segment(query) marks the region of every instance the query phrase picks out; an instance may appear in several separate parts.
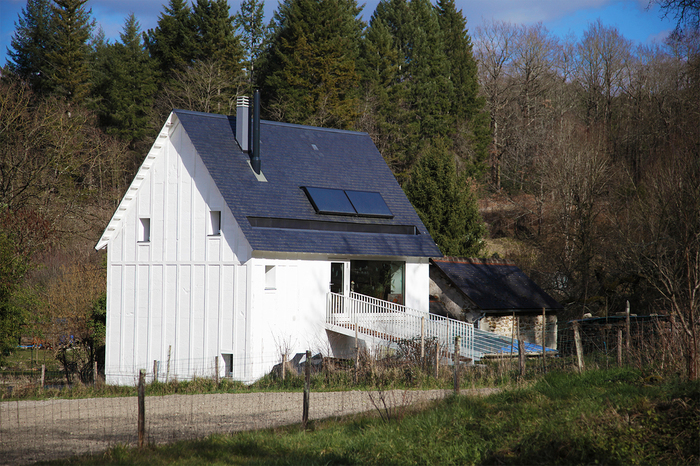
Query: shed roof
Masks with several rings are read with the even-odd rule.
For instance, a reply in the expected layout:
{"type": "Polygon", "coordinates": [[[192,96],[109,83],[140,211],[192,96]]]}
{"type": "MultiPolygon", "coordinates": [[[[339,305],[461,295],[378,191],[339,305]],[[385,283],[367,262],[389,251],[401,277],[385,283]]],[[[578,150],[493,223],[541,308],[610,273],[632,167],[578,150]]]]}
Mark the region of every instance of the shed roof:
{"type": "Polygon", "coordinates": [[[342,255],[366,255],[427,257],[440,255],[440,252],[367,133],[356,132],[288,124],[262,120],[260,124],[260,153],[265,181],[260,181],[249,166],[249,155],[241,149],[235,137],[236,117],[180,110],[173,110],[176,116],[210,174],[254,251],[337,254],[342,255]],[[391,213],[391,217],[354,216],[317,213],[302,187],[330,188],[380,193],[391,213]]]}
{"type": "Polygon", "coordinates": [[[526,275],[512,262],[503,260],[487,259],[473,259],[446,257],[439,259],[431,259],[431,264],[439,270],[458,290],[473,302],[481,310],[485,312],[540,311],[544,308],[551,311],[563,309],[562,305],[557,302],[526,275]]]}

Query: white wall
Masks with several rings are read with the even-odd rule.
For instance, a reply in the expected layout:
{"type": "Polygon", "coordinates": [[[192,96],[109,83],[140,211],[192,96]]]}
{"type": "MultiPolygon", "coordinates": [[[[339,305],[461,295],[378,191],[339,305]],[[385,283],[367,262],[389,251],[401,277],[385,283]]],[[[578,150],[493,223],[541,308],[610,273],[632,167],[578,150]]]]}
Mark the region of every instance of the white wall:
{"type": "Polygon", "coordinates": [[[428,312],[429,308],[429,267],[428,258],[419,258],[406,262],[406,300],[405,305],[407,307],[422,311],[428,312]]]}
{"type": "MultiPolygon", "coordinates": [[[[108,383],[132,384],[140,368],[152,373],[154,360],[162,361],[159,376],[165,378],[168,355],[170,351],[170,377],[188,378],[194,375],[212,375],[214,357],[224,353],[234,354],[234,360],[243,360],[248,342],[249,324],[246,320],[248,267],[240,265],[250,257],[252,252],[234,218],[182,128],[175,121],[167,141],[159,148],[154,147],[149,155],[155,155],[155,160],[148,170],[141,169],[136,177],[143,177],[135,198],[129,205],[118,234],[111,239],[108,248],[108,288],[106,348],[106,374],[108,383]],[[209,210],[221,210],[221,236],[209,236],[209,210]],[[150,218],[151,233],[150,242],[139,242],[140,218],[150,218]]],[[[219,370],[223,376],[223,361],[219,370]]]]}

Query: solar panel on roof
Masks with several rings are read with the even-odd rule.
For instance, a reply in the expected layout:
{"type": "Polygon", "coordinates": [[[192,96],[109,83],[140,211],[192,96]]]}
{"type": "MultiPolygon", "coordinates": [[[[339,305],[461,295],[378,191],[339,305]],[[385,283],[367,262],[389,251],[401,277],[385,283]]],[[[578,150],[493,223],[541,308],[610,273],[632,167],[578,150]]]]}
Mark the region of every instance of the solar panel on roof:
{"type": "Polygon", "coordinates": [[[386,204],[380,193],[376,192],[356,191],[346,190],[345,193],[350,200],[357,213],[362,216],[393,217],[392,213],[386,204]]]}
{"type": "Polygon", "coordinates": [[[356,211],[343,190],[337,189],[325,188],[303,187],[303,189],[306,193],[315,210],[319,213],[326,214],[334,214],[355,215],[356,211]]]}
{"type": "Polygon", "coordinates": [[[309,187],[302,187],[317,213],[324,214],[356,215],[368,217],[378,217],[393,218],[393,215],[380,193],[376,192],[309,187]]]}

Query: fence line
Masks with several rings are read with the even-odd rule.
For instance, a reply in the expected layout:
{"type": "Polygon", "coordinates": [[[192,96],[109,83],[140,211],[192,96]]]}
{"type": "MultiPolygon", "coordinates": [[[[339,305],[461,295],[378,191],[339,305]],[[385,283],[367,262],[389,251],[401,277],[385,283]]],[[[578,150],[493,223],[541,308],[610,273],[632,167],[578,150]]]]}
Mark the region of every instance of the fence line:
{"type": "MultiPolygon", "coordinates": [[[[80,453],[97,453],[117,444],[135,445],[138,439],[137,422],[137,397],[77,399],[52,399],[37,401],[0,401],[0,464],[17,464],[70,456],[80,453]]],[[[188,382],[171,379],[168,384],[185,387],[176,394],[145,396],[145,438],[147,443],[161,443],[202,437],[215,432],[223,433],[300,423],[302,419],[303,392],[299,391],[275,392],[256,392],[227,378],[217,378],[215,358],[191,361],[170,360],[170,368],[189,363],[201,369],[202,385],[216,386],[228,393],[185,394],[198,388],[198,380],[188,382]]],[[[383,380],[390,376],[407,386],[420,386],[420,380],[440,380],[443,387],[451,386],[453,371],[446,367],[448,357],[462,352],[443,344],[438,339],[426,342],[412,338],[394,342],[395,350],[387,352],[376,351],[373,358],[364,353],[356,362],[315,356],[298,361],[285,355],[265,361],[276,368],[267,376],[272,386],[282,377],[282,361],[287,360],[285,374],[289,388],[302,388],[302,368],[313,367],[315,386],[326,388],[334,383],[343,387],[343,391],[329,392],[311,388],[308,419],[318,419],[375,410],[371,391],[358,388],[369,380],[383,380]]],[[[678,335],[669,319],[663,316],[632,318],[628,327],[625,319],[615,318],[579,321],[579,348],[586,368],[607,368],[622,365],[643,368],[648,371],[682,371],[683,364],[676,340],[678,335]]],[[[479,343],[482,334],[476,330],[474,351],[497,356],[491,359],[484,357],[476,367],[471,367],[462,360],[454,367],[455,388],[448,390],[381,390],[381,396],[396,404],[421,402],[442,397],[461,387],[463,391],[487,366],[501,375],[518,375],[517,338],[487,336],[485,344],[479,343]],[[458,372],[460,365],[467,369],[458,372]]],[[[547,358],[546,370],[578,370],[573,322],[558,326],[557,352],[545,350],[547,358]]],[[[168,362],[156,361],[149,368],[131,368],[136,375],[139,369],[146,369],[146,383],[164,382],[162,368],[168,362]]],[[[530,373],[544,371],[545,366],[532,357],[542,358],[542,352],[530,351],[526,370],[530,373]]],[[[6,380],[0,378],[0,396],[9,396],[6,380]]],[[[38,384],[35,376],[30,383],[38,384]]]]}

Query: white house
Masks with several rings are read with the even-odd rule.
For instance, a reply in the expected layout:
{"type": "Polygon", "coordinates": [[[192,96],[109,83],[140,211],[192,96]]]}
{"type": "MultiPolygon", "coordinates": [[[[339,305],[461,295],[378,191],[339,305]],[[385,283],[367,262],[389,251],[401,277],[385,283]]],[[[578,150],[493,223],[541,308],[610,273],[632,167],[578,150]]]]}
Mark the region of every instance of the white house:
{"type": "Polygon", "coordinates": [[[285,351],[293,353],[311,349],[336,357],[348,356],[355,339],[326,323],[329,290],[347,296],[350,290],[427,312],[429,308],[429,258],[441,255],[368,134],[249,119],[247,103],[242,103],[236,117],[176,110],[171,113],[95,248],[108,248],[107,296],[106,382],[133,385],[140,368],[152,373],[155,360],[159,377],[182,378],[212,374],[216,356],[220,362],[219,374],[250,382],[267,373],[285,351]]]}

